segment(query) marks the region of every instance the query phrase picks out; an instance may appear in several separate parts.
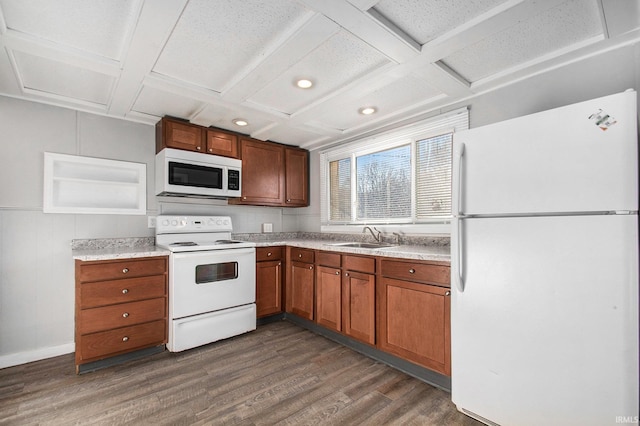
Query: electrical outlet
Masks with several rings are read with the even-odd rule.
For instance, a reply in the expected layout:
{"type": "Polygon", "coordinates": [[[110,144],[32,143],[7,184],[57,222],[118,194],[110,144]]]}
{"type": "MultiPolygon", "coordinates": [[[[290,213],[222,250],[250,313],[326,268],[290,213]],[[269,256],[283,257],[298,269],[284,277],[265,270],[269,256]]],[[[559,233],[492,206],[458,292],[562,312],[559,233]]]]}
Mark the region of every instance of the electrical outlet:
{"type": "Polygon", "coordinates": [[[156,228],[156,216],[148,216],[148,228],[156,228]]]}
{"type": "Polygon", "coordinates": [[[269,233],[273,232],[273,224],[271,223],[263,223],[262,226],[262,232],[265,233],[269,233]]]}

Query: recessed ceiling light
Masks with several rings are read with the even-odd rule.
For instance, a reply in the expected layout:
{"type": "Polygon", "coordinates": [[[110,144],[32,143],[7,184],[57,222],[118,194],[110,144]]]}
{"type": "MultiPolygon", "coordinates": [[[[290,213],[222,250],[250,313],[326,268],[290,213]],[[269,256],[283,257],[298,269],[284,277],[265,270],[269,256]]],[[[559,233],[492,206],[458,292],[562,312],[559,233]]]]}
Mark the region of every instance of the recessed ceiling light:
{"type": "Polygon", "coordinates": [[[359,109],[359,113],[365,115],[370,115],[376,112],[378,110],[374,107],[363,107],[359,109]]]}
{"type": "Polygon", "coordinates": [[[313,82],[311,80],[307,79],[300,79],[296,81],[296,86],[303,89],[307,89],[312,87],[313,86],[313,82]]]}
{"type": "Polygon", "coordinates": [[[246,126],[249,124],[246,120],[238,118],[231,121],[238,126],[246,126]]]}

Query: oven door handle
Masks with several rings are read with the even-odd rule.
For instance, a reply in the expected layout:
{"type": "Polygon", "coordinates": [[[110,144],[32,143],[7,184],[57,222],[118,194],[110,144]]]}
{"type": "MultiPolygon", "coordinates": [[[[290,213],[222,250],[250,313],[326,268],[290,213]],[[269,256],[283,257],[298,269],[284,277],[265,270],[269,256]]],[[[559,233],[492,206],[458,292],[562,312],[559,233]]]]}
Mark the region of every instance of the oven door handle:
{"type": "Polygon", "coordinates": [[[240,256],[246,254],[255,254],[255,247],[250,247],[248,248],[235,248],[231,249],[209,250],[195,251],[181,252],[177,252],[171,253],[174,259],[195,258],[195,256],[211,256],[219,253],[228,256],[232,254],[235,256],[240,256]]]}

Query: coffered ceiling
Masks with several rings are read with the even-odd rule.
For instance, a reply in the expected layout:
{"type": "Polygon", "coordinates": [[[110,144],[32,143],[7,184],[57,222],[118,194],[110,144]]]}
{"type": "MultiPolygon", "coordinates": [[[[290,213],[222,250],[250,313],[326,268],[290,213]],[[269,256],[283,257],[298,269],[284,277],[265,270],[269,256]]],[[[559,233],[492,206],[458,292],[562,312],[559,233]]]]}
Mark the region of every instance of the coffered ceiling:
{"type": "Polygon", "coordinates": [[[214,126],[246,133],[254,137],[312,148],[342,141],[442,109],[457,102],[590,55],[640,41],[640,6],[633,0],[196,0],[0,0],[0,94],[151,124],[164,115],[179,117],[200,125],[214,126]],[[302,77],[315,83],[310,89],[299,89],[294,83],[302,77]],[[377,111],[370,115],[359,114],[360,107],[373,106],[377,111]],[[250,124],[240,129],[231,120],[243,118],[250,124]]]}

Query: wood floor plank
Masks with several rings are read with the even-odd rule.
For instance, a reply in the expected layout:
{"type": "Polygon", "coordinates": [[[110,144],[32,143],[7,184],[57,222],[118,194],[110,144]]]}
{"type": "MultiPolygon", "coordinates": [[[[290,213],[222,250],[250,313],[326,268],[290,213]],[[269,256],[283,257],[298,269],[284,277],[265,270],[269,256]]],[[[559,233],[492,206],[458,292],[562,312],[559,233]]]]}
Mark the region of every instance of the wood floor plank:
{"type": "Polygon", "coordinates": [[[180,353],[165,352],[124,364],[77,376],[75,372],[73,354],[0,370],[0,425],[235,425],[246,426],[269,425],[411,425],[480,425],[456,410],[447,393],[298,326],[285,321],[263,325],[253,332],[180,353]]]}

